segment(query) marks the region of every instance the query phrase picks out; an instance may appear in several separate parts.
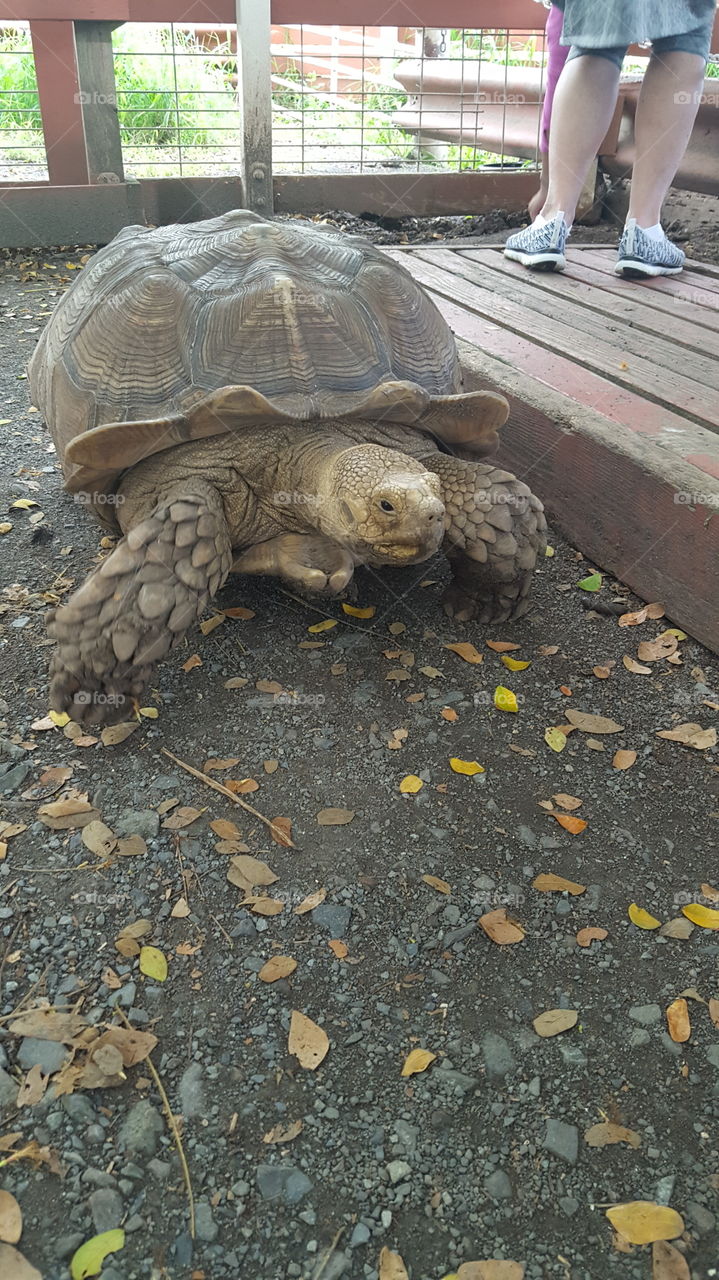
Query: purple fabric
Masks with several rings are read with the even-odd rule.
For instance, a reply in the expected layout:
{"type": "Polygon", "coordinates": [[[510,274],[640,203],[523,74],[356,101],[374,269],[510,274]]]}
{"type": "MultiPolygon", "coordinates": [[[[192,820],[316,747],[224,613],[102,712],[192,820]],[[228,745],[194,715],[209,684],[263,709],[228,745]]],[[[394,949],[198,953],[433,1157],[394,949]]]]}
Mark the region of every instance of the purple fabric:
{"type": "Polygon", "coordinates": [[[558,80],[569,53],[569,46],[563,46],[559,43],[562,32],[564,17],[563,11],[553,3],[548,14],[546,25],[546,35],[548,51],[548,59],[546,85],[542,114],[540,136],[540,152],[546,155],[549,149],[549,134],[553,99],[558,80]]]}

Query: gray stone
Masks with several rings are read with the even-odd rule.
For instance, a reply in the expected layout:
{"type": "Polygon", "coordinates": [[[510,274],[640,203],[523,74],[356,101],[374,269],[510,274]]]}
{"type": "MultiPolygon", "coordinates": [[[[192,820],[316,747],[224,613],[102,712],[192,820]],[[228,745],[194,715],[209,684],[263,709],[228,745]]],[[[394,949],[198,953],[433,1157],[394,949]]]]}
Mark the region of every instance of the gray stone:
{"type": "Polygon", "coordinates": [[[393,1132],[396,1136],[398,1141],[404,1148],[409,1155],[415,1151],[419,1134],[419,1128],[402,1119],[398,1119],[393,1126],[393,1132]]]}
{"type": "Polygon", "coordinates": [[[707,1048],[706,1055],[709,1062],[714,1067],[719,1068],[719,1045],[712,1045],[707,1048]]]}
{"type": "Polygon", "coordinates": [[[0,761],[4,762],[20,760],[26,753],[25,749],[14,743],[9,738],[0,737],[0,761]]]}
{"type": "Polygon", "coordinates": [[[25,1037],[22,1041],[18,1053],[18,1064],[28,1071],[34,1066],[39,1065],[44,1075],[49,1075],[59,1070],[69,1054],[68,1048],[62,1043],[29,1037],[25,1037]]]}
{"type": "Polygon", "coordinates": [[[171,1165],[157,1158],[153,1158],[148,1163],[147,1167],[150,1173],[159,1181],[164,1181],[170,1176],[171,1170],[171,1165]]]}
{"type": "Polygon", "coordinates": [[[204,1114],[206,1109],[205,1091],[202,1067],[199,1063],[193,1062],[187,1067],[180,1080],[178,1088],[182,1113],[186,1119],[193,1119],[204,1114]]]}
{"type": "Polygon", "coordinates": [[[123,837],[138,835],[147,840],[154,838],[158,835],[160,828],[160,816],[155,810],[149,809],[139,810],[125,809],[120,812],[112,827],[117,835],[123,837]]]}
{"type": "Polygon", "coordinates": [[[19,1089],[19,1087],[13,1079],[4,1069],[0,1068],[0,1109],[8,1108],[15,1105],[19,1089]]]}
{"type": "Polygon", "coordinates": [[[686,1203],[686,1208],[689,1216],[692,1220],[697,1230],[698,1234],[702,1237],[712,1232],[715,1226],[716,1219],[714,1214],[704,1206],[696,1202],[692,1201],[686,1203]]]}
{"type": "Polygon", "coordinates": [[[119,1131],[118,1140],[120,1147],[126,1151],[146,1156],[153,1156],[156,1152],[164,1124],[162,1117],[148,1100],[140,1100],[132,1107],[119,1131]]]}
{"type": "Polygon", "coordinates": [[[490,1076],[502,1078],[516,1068],[516,1063],[509,1045],[505,1039],[497,1033],[487,1032],[482,1039],[481,1046],[487,1072],[490,1076]]]}
{"type": "Polygon", "coordinates": [[[396,1184],[409,1176],[412,1172],[411,1167],[407,1162],[400,1160],[394,1160],[386,1166],[392,1184],[396,1184]]]}
{"type": "Polygon", "coordinates": [[[658,1181],[655,1195],[655,1199],[658,1204],[668,1206],[670,1203],[676,1180],[676,1175],[667,1175],[658,1181]]]}
{"type": "Polygon", "coordinates": [[[258,1189],[265,1200],[285,1199],[288,1203],[298,1203],[312,1188],[312,1183],[301,1171],[292,1166],[258,1165],[256,1176],[258,1189]]]}
{"type": "Polygon", "coordinates": [[[488,1195],[497,1200],[512,1198],[512,1186],[509,1177],[502,1169],[495,1171],[485,1179],[485,1188],[488,1195]]]}
{"type": "Polygon", "coordinates": [[[353,1231],[348,1243],[350,1248],[355,1248],[365,1244],[371,1239],[371,1231],[364,1223],[358,1222],[353,1231]]]}
{"type": "Polygon", "coordinates": [[[61,1097],[61,1106],[74,1123],[88,1125],[94,1123],[97,1119],[97,1113],[85,1095],[77,1093],[61,1097]]]}
{"type": "Polygon", "coordinates": [[[562,1197],[559,1201],[559,1206],[563,1213],[568,1217],[573,1217],[579,1208],[579,1202],[572,1197],[562,1197]]]}
{"type": "Polygon", "coordinates": [[[310,913],[314,922],[327,929],[333,939],[342,939],[346,937],[349,927],[351,916],[351,907],[323,902],[310,913]]]}
{"type": "Polygon", "coordinates": [[[651,1039],[650,1033],[644,1028],[637,1028],[632,1031],[629,1040],[629,1045],[633,1048],[643,1047],[649,1043],[651,1039]]]}
{"type": "Polygon", "coordinates": [[[300,1170],[291,1169],[285,1185],[285,1198],[288,1203],[293,1204],[297,1203],[307,1194],[311,1191],[313,1185],[309,1178],[300,1170]]]}
{"type": "Polygon", "coordinates": [[[120,1226],[124,1213],[124,1208],[122,1198],[116,1190],[109,1188],[98,1188],[87,1198],[96,1233],[100,1233],[114,1229],[120,1226]]]}
{"type": "Polygon", "coordinates": [[[9,794],[13,792],[23,784],[31,771],[31,767],[29,763],[18,763],[13,766],[0,765],[0,794],[9,794]]]}
{"type": "Polygon", "coordinates": [[[547,1119],[545,1136],[542,1144],[544,1148],[553,1154],[571,1164],[575,1164],[578,1157],[578,1149],[579,1135],[577,1127],[560,1120],[552,1119],[547,1119]]]}
{"type": "Polygon", "coordinates": [[[634,1021],[645,1027],[658,1023],[661,1019],[662,1015],[662,1010],[658,1004],[649,1004],[642,1006],[633,1006],[629,1011],[629,1017],[634,1021]]]}
{"type": "Polygon", "coordinates": [[[214,1220],[209,1202],[201,1200],[197,1203],[195,1216],[196,1226],[196,1234],[198,1239],[208,1242],[214,1241],[217,1237],[219,1233],[219,1229],[214,1220]]]}
{"type": "Polygon", "coordinates": [[[568,1044],[560,1043],[559,1048],[564,1062],[567,1066],[580,1068],[587,1065],[587,1057],[579,1046],[568,1044]]]}
{"type": "Polygon", "coordinates": [[[58,1259],[62,1260],[73,1255],[86,1238],[85,1233],[71,1233],[58,1237],[53,1243],[53,1252],[58,1259]]]}
{"type": "Polygon", "coordinates": [[[457,1089],[460,1093],[468,1093],[479,1086],[479,1077],[469,1075],[453,1068],[440,1068],[428,1075],[428,1083],[457,1089]]]}

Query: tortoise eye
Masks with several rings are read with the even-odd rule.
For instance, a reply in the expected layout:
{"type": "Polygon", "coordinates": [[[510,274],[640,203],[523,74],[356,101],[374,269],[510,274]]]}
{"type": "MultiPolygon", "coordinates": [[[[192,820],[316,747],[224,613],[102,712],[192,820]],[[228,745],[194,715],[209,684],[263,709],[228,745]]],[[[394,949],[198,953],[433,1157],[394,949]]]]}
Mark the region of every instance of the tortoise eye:
{"type": "Polygon", "coordinates": [[[395,509],[392,503],[386,499],[382,499],[379,504],[380,508],[383,512],[389,513],[393,513],[395,509]]]}

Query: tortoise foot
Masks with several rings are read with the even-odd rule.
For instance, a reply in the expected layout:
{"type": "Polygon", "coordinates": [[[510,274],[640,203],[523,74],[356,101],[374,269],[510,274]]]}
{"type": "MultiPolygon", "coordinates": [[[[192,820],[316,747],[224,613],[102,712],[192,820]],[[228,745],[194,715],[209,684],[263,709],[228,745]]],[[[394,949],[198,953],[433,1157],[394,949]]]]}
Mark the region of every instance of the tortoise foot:
{"type": "Polygon", "coordinates": [[[345,592],[351,581],[354,571],[354,559],[348,551],[327,537],[313,534],[284,534],[249,548],[234,559],[231,571],[238,573],[277,576],[305,594],[335,596],[345,592]]]}

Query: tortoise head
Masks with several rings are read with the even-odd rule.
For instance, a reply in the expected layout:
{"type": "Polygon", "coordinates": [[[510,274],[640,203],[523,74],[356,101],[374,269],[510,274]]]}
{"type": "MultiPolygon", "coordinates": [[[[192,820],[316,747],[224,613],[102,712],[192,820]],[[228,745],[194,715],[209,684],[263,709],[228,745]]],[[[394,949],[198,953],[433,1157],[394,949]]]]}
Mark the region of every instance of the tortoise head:
{"type": "Polygon", "coordinates": [[[441,499],[439,478],[416,460],[397,451],[374,444],[364,444],[345,449],[330,461],[325,474],[319,518],[323,530],[352,551],[358,562],[376,566],[389,564],[400,565],[422,562],[436,552],[443,538],[445,509],[441,499]]]}

